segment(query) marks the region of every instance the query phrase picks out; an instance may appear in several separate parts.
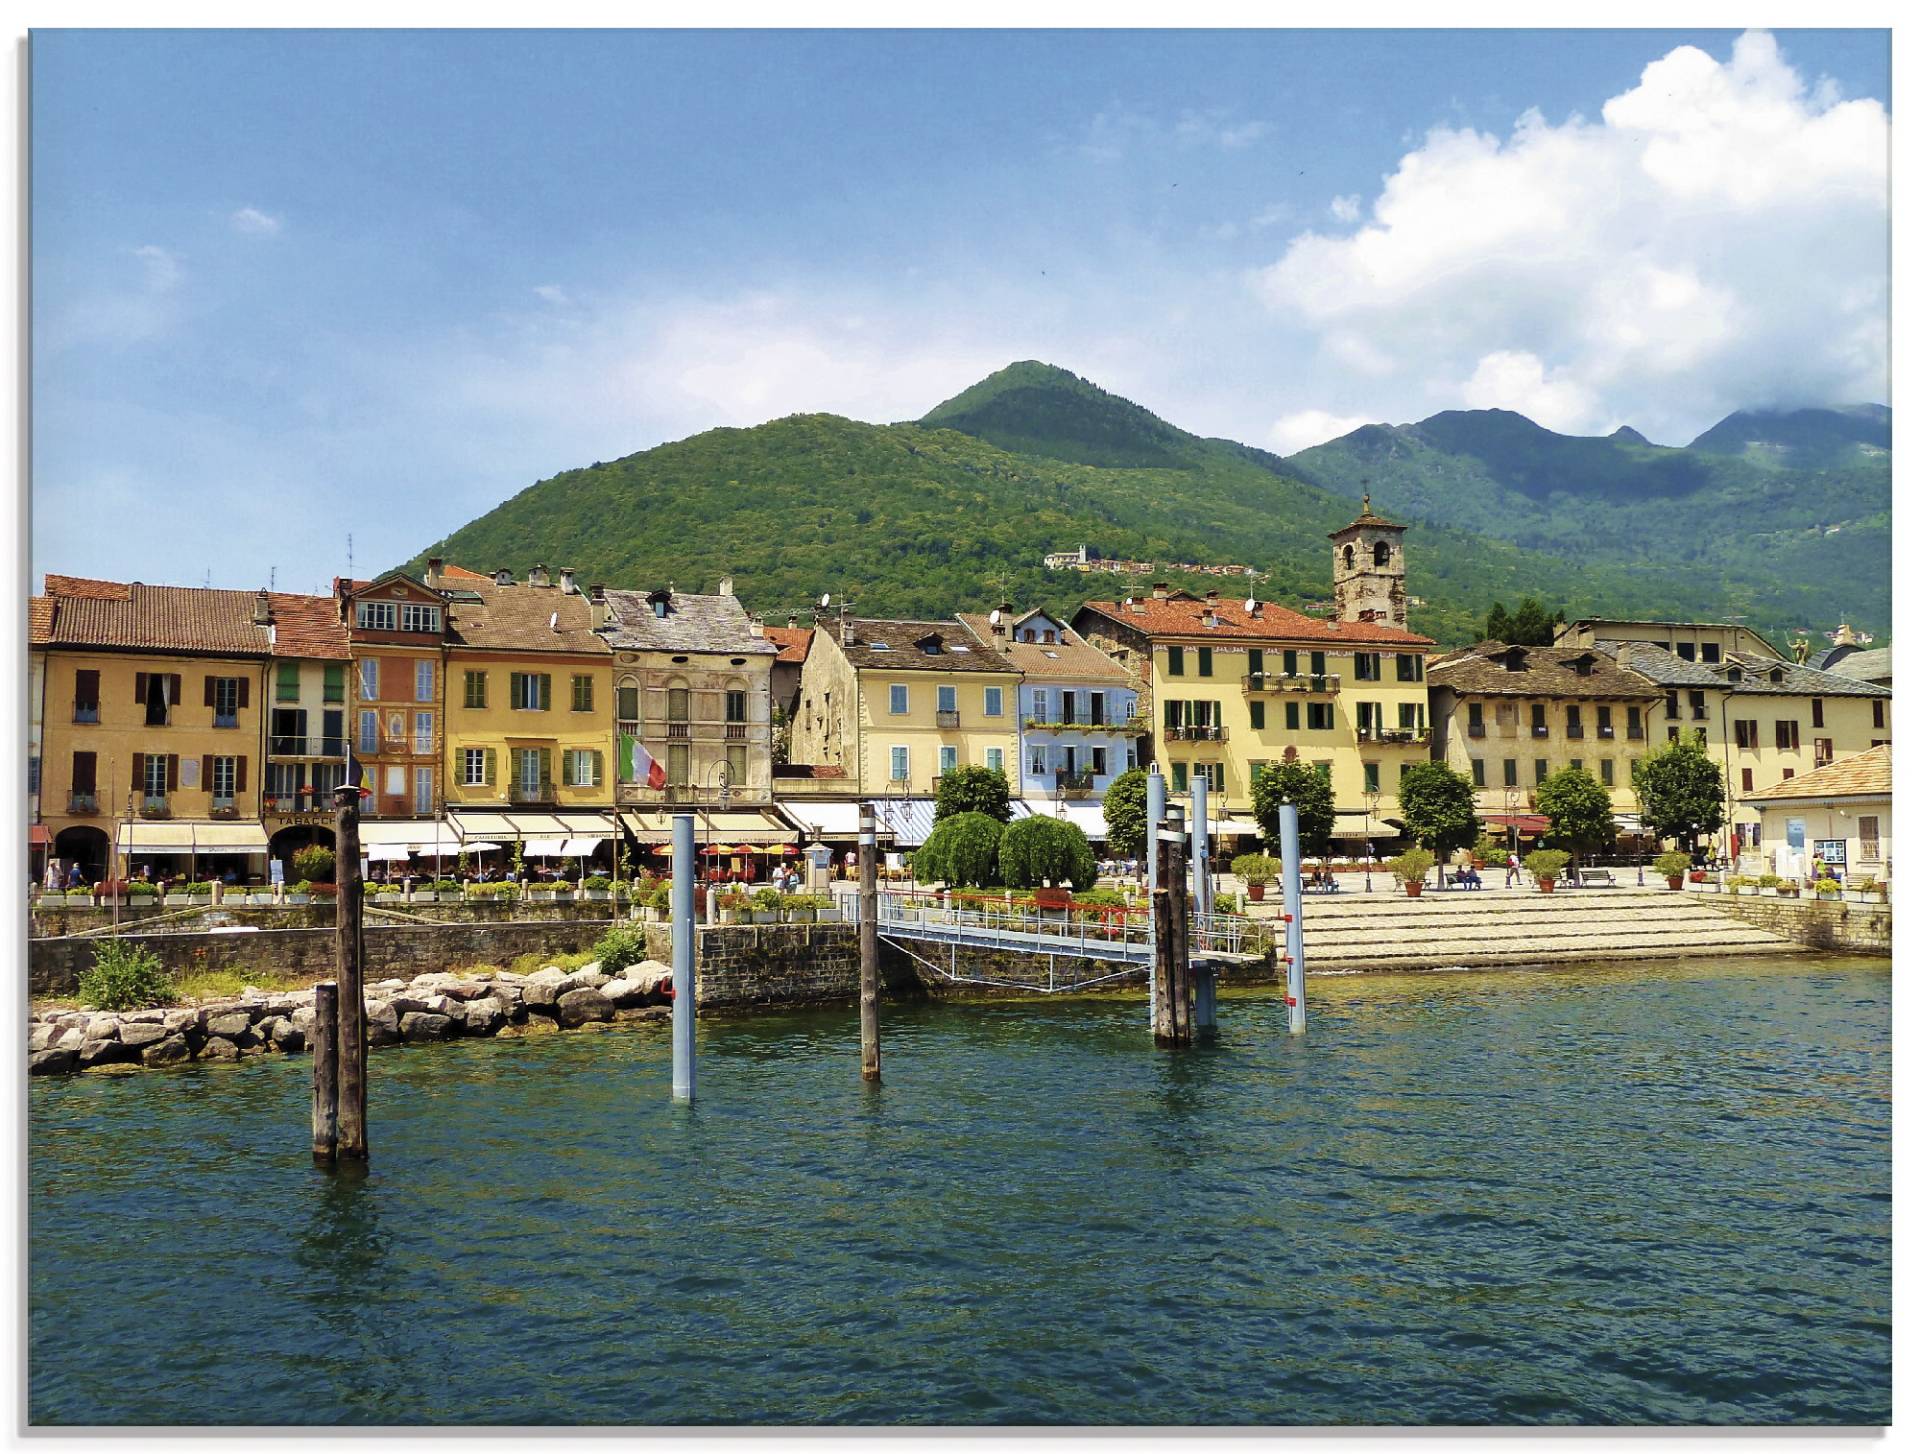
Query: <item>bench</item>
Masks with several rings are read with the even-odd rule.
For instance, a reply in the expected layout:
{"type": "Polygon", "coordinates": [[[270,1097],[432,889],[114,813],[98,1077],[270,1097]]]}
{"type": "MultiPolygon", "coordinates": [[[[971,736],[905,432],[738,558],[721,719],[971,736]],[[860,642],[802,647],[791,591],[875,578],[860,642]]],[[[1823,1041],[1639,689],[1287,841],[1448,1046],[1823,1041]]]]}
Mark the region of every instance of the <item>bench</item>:
{"type": "Polygon", "coordinates": [[[1576,886],[1581,887],[1604,886],[1611,887],[1616,886],[1616,881],[1611,870],[1603,868],[1581,868],[1576,871],[1576,886]]]}

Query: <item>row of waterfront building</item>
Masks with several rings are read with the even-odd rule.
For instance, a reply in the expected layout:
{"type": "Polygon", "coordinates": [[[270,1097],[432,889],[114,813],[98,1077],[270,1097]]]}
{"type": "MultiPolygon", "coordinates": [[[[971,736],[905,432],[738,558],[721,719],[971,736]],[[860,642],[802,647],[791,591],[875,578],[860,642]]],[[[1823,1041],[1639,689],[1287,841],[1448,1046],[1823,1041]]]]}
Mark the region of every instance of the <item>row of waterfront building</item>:
{"type": "Polygon", "coordinates": [[[1177,797],[1205,776],[1219,842],[1253,838],[1252,784],[1268,765],[1304,760],[1330,777],[1342,840],[1389,842],[1399,834],[1398,778],[1411,764],[1437,756],[1472,776],[1488,827],[1538,832],[1530,790],[1559,767],[1583,766],[1611,790],[1621,831],[1637,832],[1631,762],[1664,740],[1694,735],[1722,762],[1733,811],[1728,837],[1751,841],[1760,815],[1745,799],[1890,738],[1891,684],[1792,661],[1742,625],[1577,620],[1548,647],[1489,642],[1449,653],[1408,627],[1404,528],[1365,509],[1332,539],[1333,610],[1321,618],[1262,601],[1167,589],[1084,604],[1069,618],[1009,604],[940,620],[880,620],[827,610],[774,627],[749,614],[726,580],[713,593],[581,585],[570,571],[482,574],[433,559],[422,573],[336,581],[331,596],[151,586],[49,574],[30,611],[30,843],[96,878],[145,856],[162,872],[205,862],[256,879],[302,844],[330,841],[330,796],[355,764],[365,786],[363,839],[376,859],[520,851],[609,865],[617,844],[644,855],[668,842],[672,810],[697,805],[708,845],[762,853],[852,838],[860,801],[875,801],[898,847],[923,840],[941,776],[965,764],[1003,771],[1021,812],[1059,813],[1103,838],[1102,794],[1130,767],[1157,764],[1177,797]]]}

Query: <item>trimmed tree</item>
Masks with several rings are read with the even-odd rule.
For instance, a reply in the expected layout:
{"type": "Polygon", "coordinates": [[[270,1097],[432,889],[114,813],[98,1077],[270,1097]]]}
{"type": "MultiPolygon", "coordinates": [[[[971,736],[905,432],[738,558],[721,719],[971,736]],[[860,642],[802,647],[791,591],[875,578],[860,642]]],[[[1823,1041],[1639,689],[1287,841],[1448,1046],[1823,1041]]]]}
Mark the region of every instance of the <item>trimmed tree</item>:
{"type": "Polygon", "coordinates": [[[1254,814],[1272,854],[1279,856],[1279,807],[1291,803],[1298,812],[1301,852],[1323,858],[1328,851],[1335,822],[1334,800],[1330,782],[1318,769],[1296,760],[1271,766],[1256,777],[1251,794],[1254,814]]]}
{"type": "Polygon", "coordinates": [[[1538,785],[1535,794],[1536,809],[1550,819],[1550,836],[1555,843],[1572,850],[1576,855],[1591,852],[1613,842],[1615,827],[1609,791],[1593,776],[1582,768],[1568,767],[1551,774],[1538,785]]]}
{"type": "Polygon", "coordinates": [[[1454,850],[1474,845],[1480,833],[1471,778],[1438,761],[1422,761],[1409,766],[1399,780],[1398,797],[1407,836],[1432,853],[1438,863],[1443,864],[1454,850]]]}
{"type": "Polygon", "coordinates": [[[1103,798],[1103,814],[1107,828],[1107,845],[1110,852],[1118,857],[1143,858],[1146,852],[1148,774],[1145,769],[1136,767],[1115,776],[1103,798]]]}
{"type": "Polygon", "coordinates": [[[960,765],[942,774],[936,797],[934,815],[936,823],[960,813],[981,813],[1004,824],[1011,818],[1009,782],[1003,772],[978,765],[960,765]]]}
{"type": "Polygon", "coordinates": [[[1690,855],[1699,837],[1717,831],[1725,822],[1725,789],[1720,770],[1697,739],[1678,738],[1633,763],[1632,778],[1644,823],[1660,839],[1673,838],[1690,855]]]}
{"type": "Polygon", "coordinates": [[[1512,628],[1511,619],[1503,603],[1496,602],[1491,609],[1487,618],[1485,628],[1485,639],[1504,642],[1509,640],[1512,628]]]}
{"type": "Polygon", "coordinates": [[[1035,814],[1008,825],[1001,835],[999,849],[1000,880],[1012,888],[1070,884],[1076,891],[1092,888],[1098,872],[1090,844],[1079,826],[1061,819],[1035,814]]]}
{"type": "Polygon", "coordinates": [[[1000,842],[1006,825],[985,813],[963,811],[938,822],[913,858],[915,880],[922,883],[942,882],[950,887],[986,887],[997,883],[1000,842]]]}

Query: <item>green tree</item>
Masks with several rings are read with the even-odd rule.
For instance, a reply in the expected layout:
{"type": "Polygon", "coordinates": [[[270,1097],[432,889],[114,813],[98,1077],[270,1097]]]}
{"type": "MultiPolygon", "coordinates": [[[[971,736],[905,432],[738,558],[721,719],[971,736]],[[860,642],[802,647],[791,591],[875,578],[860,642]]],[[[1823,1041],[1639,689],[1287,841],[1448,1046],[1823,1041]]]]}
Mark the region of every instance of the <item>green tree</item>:
{"type": "Polygon", "coordinates": [[[1113,854],[1121,857],[1142,858],[1146,852],[1147,801],[1148,775],[1144,768],[1132,768],[1115,777],[1104,794],[1103,813],[1107,828],[1107,848],[1113,854]]]}
{"type": "Polygon", "coordinates": [[[1632,778],[1644,824],[1661,839],[1674,838],[1682,849],[1691,852],[1700,836],[1716,832],[1725,822],[1725,790],[1720,770],[1697,739],[1682,738],[1669,741],[1656,751],[1633,763],[1632,778]]]}
{"type": "Polygon", "coordinates": [[[957,814],[980,813],[1006,824],[1011,817],[1009,784],[1004,772],[977,765],[961,765],[943,773],[936,797],[934,818],[937,823],[957,814]]]}
{"type": "Polygon", "coordinates": [[[1322,858],[1327,853],[1336,819],[1331,783],[1318,769],[1296,760],[1271,766],[1257,776],[1252,789],[1253,812],[1271,852],[1279,854],[1279,807],[1291,803],[1298,812],[1301,852],[1322,858]]]}
{"type": "Polygon", "coordinates": [[[999,848],[1000,880],[1009,886],[1019,888],[1048,884],[1069,884],[1078,891],[1092,887],[1097,875],[1097,867],[1086,834],[1074,823],[1036,813],[1008,825],[1001,836],[999,848]]]}
{"type": "Polygon", "coordinates": [[[1552,643],[1554,632],[1554,621],[1538,600],[1528,595],[1512,615],[1509,625],[1509,634],[1505,639],[1514,644],[1545,646],[1552,643]]]}
{"type": "Polygon", "coordinates": [[[938,822],[912,860],[915,879],[922,883],[940,882],[952,887],[985,887],[998,882],[1000,840],[1006,825],[983,812],[960,812],[938,822]]]}
{"type": "Polygon", "coordinates": [[[1505,642],[1509,640],[1512,629],[1512,621],[1503,603],[1496,602],[1487,616],[1485,631],[1485,639],[1505,642]]]}
{"type": "Polygon", "coordinates": [[[1594,776],[1581,768],[1567,767],[1550,775],[1539,784],[1535,793],[1535,806],[1550,819],[1550,838],[1578,854],[1591,852],[1612,842],[1616,834],[1610,793],[1594,776]]]}
{"type": "Polygon", "coordinates": [[[1472,846],[1480,836],[1472,780],[1442,762],[1430,761],[1411,764],[1399,779],[1398,796],[1406,834],[1443,864],[1453,850],[1472,846]]]}

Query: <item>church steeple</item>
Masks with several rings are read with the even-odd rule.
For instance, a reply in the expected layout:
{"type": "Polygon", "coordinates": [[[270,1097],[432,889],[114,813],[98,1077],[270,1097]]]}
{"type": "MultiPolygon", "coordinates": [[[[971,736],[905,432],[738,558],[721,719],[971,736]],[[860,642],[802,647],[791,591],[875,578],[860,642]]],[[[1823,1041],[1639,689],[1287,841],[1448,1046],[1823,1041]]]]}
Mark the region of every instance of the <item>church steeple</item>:
{"type": "Polygon", "coordinates": [[[1406,527],[1373,513],[1369,491],[1363,494],[1362,512],[1351,524],[1329,535],[1334,545],[1333,584],[1336,619],[1343,621],[1373,621],[1406,630],[1405,560],[1402,539],[1406,527]]]}

